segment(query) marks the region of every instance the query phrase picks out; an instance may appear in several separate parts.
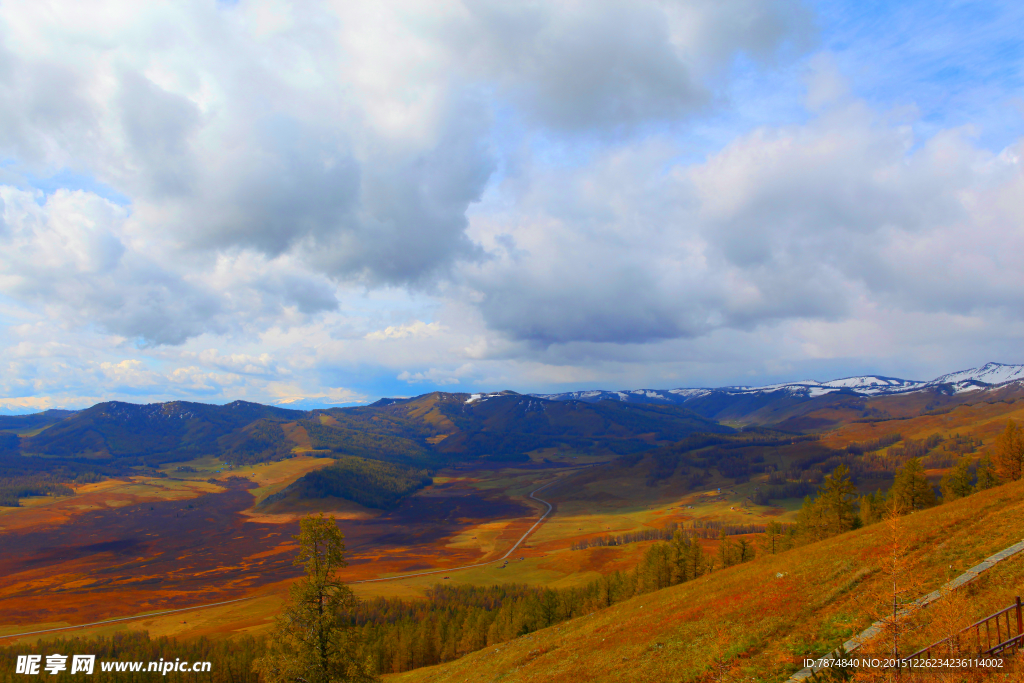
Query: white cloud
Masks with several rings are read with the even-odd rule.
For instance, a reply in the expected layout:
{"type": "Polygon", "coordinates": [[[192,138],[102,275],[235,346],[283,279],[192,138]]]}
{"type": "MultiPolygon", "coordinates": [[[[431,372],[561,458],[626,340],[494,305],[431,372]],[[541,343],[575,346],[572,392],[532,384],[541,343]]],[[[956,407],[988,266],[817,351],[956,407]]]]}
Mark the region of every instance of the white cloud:
{"type": "MultiPolygon", "coordinates": [[[[132,200],[129,250],[144,246],[177,263],[196,259],[195,251],[227,254],[249,250],[271,259],[288,254],[312,271],[367,284],[422,284],[460,260],[480,255],[465,235],[467,207],[479,198],[496,164],[495,151],[489,141],[492,111],[512,104],[544,125],[575,128],[612,127],[680,117],[707,99],[707,79],[741,51],[768,58],[779,44],[807,33],[807,13],[799,3],[782,0],[735,0],[726,6],[694,0],[667,6],[657,1],[531,4],[476,1],[382,4],[245,2],[230,6],[187,2],[168,6],[107,2],[88,11],[45,12],[30,3],[7,5],[0,29],[0,86],[9,105],[0,119],[0,151],[38,174],[70,168],[87,172],[132,200]]],[[[176,335],[156,335],[153,341],[175,343],[196,333],[188,327],[176,335]]]]}
{"type": "Polygon", "coordinates": [[[443,332],[446,328],[439,323],[435,322],[431,323],[425,323],[422,321],[417,320],[409,324],[394,326],[389,326],[384,329],[371,332],[365,335],[365,339],[372,341],[382,341],[390,339],[419,338],[433,336],[443,332]]]}
{"type": "Polygon", "coordinates": [[[55,12],[38,3],[7,3],[0,24],[0,201],[0,348],[5,349],[0,391],[12,401],[87,401],[99,396],[349,402],[368,398],[352,377],[491,389],[582,383],[655,386],[813,369],[818,362],[846,368],[871,358],[884,365],[1018,360],[1024,275],[1020,262],[1023,183],[1020,142],[995,155],[983,149],[968,126],[923,135],[913,112],[869,105],[844,78],[842,58],[826,51],[774,76],[805,80],[800,116],[752,130],[738,128],[705,158],[695,160],[693,142],[720,108],[742,93],[731,86],[797,54],[815,39],[806,6],[788,0],[533,2],[466,0],[293,4],[261,2],[68,5],[55,12]]]}
{"type": "Polygon", "coordinates": [[[450,370],[435,368],[431,368],[418,372],[403,371],[397,377],[397,379],[411,384],[423,382],[429,382],[443,386],[460,384],[460,380],[473,373],[474,367],[470,364],[465,364],[459,367],[450,370]]]}
{"type": "Polygon", "coordinates": [[[1024,196],[1018,154],[1011,150],[995,156],[973,145],[968,130],[949,130],[922,142],[900,121],[892,121],[854,100],[828,107],[805,125],[758,129],[740,137],[701,164],[670,163],[677,151],[669,139],[614,149],[572,173],[530,166],[506,188],[515,198],[516,211],[477,212],[472,235],[491,247],[492,259],[465,267],[465,275],[480,297],[480,307],[489,326],[516,339],[547,345],[580,342],[646,343],[660,339],[700,337],[720,328],[748,330],[789,320],[838,321],[857,314],[856,303],[863,299],[892,310],[970,314],[1005,307],[1024,296],[1024,265],[1006,255],[1017,252],[1024,238],[1009,228],[1020,223],[1024,207],[1011,197],[1024,196]]]}

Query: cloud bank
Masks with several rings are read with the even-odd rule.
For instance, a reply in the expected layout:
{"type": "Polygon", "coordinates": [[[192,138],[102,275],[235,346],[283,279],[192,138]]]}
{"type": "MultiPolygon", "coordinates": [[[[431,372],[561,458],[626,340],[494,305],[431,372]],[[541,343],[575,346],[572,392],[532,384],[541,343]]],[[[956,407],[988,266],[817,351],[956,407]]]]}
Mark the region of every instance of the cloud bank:
{"type": "Polygon", "coordinates": [[[34,3],[9,3],[0,25],[0,234],[0,347],[6,348],[0,407],[84,402],[105,397],[358,401],[403,387],[550,388],[573,383],[662,386],[733,381],[748,371],[770,378],[807,368],[937,373],[988,360],[1017,361],[1024,273],[1018,259],[1024,214],[1020,139],[990,150],[970,125],[937,126],[907,104],[866,99],[845,67],[850,55],[827,49],[829,20],[796,1],[462,2],[339,3],[187,2],[157,6],[113,2],[48,10],[34,3]],[[772,123],[747,124],[733,113],[757,108],[761,93],[752,83],[774,78],[799,95],[772,123]]]}

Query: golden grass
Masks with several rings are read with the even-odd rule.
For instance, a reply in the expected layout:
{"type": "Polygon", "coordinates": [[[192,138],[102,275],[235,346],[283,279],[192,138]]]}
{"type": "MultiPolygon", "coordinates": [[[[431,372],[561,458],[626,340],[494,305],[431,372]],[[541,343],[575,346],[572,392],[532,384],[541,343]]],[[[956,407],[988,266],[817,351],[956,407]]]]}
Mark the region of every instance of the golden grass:
{"type": "Polygon", "coordinates": [[[709,490],[692,492],[679,490],[679,486],[672,482],[651,487],[645,486],[646,471],[594,469],[582,477],[583,483],[568,479],[566,484],[553,486],[549,495],[538,494],[557,504],[557,513],[535,533],[535,542],[553,547],[567,547],[575,539],[633,532],[645,529],[662,529],[673,523],[685,525],[695,520],[719,521],[729,524],[764,524],[771,520],[787,522],[795,520],[795,512],[801,506],[799,500],[776,502],[771,506],[754,505],[749,498],[758,482],[735,485],[729,484],[709,490]]]}
{"type": "MultiPolygon", "coordinates": [[[[216,475],[218,470],[228,470],[232,467],[216,456],[205,456],[205,457],[184,461],[165,463],[159,468],[169,477],[190,480],[204,480],[216,475]],[[196,470],[196,472],[181,472],[176,469],[181,466],[186,466],[196,470]]],[[[229,476],[228,473],[222,476],[229,476]]]]}
{"type": "Polygon", "coordinates": [[[287,438],[296,445],[294,449],[297,452],[307,451],[312,450],[312,446],[310,438],[305,428],[301,426],[296,422],[281,425],[287,438]]]}
{"type": "Polygon", "coordinates": [[[95,510],[124,507],[157,501],[186,500],[224,489],[205,481],[139,477],[130,480],[112,479],[76,487],[76,496],[36,497],[22,499],[20,508],[0,507],[0,531],[11,531],[69,523],[78,515],[95,510]]]}
{"type": "Polygon", "coordinates": [[[905,438],[923,439],[934,434],[949,436],[956,433],[963,435],[969,434],[982,439],[987,446],[1005,427],[1007,420],[1011,419],[1020,422],[1024,419],[1024,400],[1013,403],[1005,402],[966,404],[958,406],[949,412],[936,415],[920,415],[907,419],[878,422],[860,422],[848,424],[834,430],[823,436],[822,444],[835,448],[842,448],[851,443],[867,441],[897,432],[905,438]]]}
{"type": "MultiPolygon", "coordinates": [[[[257,484],[257,488],[251,490],[254,500],[254,506],[268,496],[278,492],[308,472],[325,467],[335,462],[334,459],[303,454],[282,460],[252,465],[238,466],[229,465],[215,456],[209,456],[192,460],[165,464],[161,469],[169,476],[168,482],[177,479],[195,482],[205,482],[209,479],[224,480],[233,477],[244,477],[257,484]],[[178,466],[188,466],[196,472],[177,472],[178,466]]],[[[346,505],[333,505],[340,511],[350,511],[346,505]]],[[[294,517],[289,509],[289,519],[273,520],[268,521],[291,521],[294,517]]],[[[313,508],[307,505],[304,509],[294,511],[300,513],[307,512],[313,508]]],[[[264,514],[249,510],[250,516],[261,516],[264,514]]],[[[162,480],[149,480],[158,482],[162,480]]]]}
{"type": "MultiPolygon", "coordinates": [[[[155,616],[145,616],[88,627],[9,639],[4,639],[0,644],[7,645],[19,642],[47,641],[75,636],[86,638],[105,636],[124,631],[148,631],[152,637],[168,636],[183,639],[204,636],[208,637],[227,638],[245,634],[259,634],[269,631],[284,602],[289,581],[282,584],[264,587],[250,599],[228,604],[155,616]]],[[[35,624],[31,626],[0,626],[0,635],[68,626],[67,622],[35,624]]],[[[166,610],[151,610],[158,613],[166,610]]]]}
{"type": "MultiPolygon", "coordinates": [[[[325,467],[334,463],[335,459],[311,457],[306,455],[299,455],[288,459],[246,467],[230,473],[239,476],[245,476],[257,484],[258,488],[250,490],[254,497],[254,506],[268,496],[278,492],[308,472],[325,467]]],[[[227,472],[222,477],[230,476],[227,472]]]]}

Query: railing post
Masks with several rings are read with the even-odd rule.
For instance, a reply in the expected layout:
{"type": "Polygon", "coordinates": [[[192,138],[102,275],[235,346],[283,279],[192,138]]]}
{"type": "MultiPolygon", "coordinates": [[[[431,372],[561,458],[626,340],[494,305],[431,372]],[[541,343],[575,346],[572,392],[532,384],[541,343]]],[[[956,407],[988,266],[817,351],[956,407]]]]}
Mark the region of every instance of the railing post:
{"type": "Polygon", "coordinates": [[[1016,596],[1016,611],[1018,631],[1018,635],[1024,634],[1024,615],[1022,615],[1022,604],[1020,596],[1016,596]]]}

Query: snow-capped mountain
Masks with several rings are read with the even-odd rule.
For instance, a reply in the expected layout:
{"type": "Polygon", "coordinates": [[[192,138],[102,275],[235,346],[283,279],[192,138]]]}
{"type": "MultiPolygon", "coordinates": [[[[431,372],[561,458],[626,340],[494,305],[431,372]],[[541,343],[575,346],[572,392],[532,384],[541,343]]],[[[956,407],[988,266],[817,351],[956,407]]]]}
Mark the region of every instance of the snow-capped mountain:
{"type": "Polygon", "coordinates": [[[594,390],[570,392],[554,394],[530,394],[537,397],[552,400],[578,400],[588,402],[595,402],[603,400],[614,400],[638,403],[655,403],[678,404],[695,397],[706,395],[717,389],[691,389],[681,388],[679,389],[660,390],[642,389],[616,391],[594,390]]]}
{"type": "Polygon", "coordinates": [[[978,390],[1014,382],[1024,382],[1024,365],[1005,364],[990,362],[981,367],[949,373],[930,381],[921,381],[874,375],[851,377],[826,381],[808,380],[760,386],[736,386],[713,388],[642,389],[613,391],[595,390],[533,395],[550,400],[578,400],[590,402],[613,400],[642,403],[680,404],[715,393],[734,395],[782,392],[809,397],[813,397],[841,391],[867,396],[904,393],[932,388],[941,388],[956,393],[978,390]]]}
{"type": "Polygon", "coordinates": [[[957,391],[968,391],[991,386],[995,386],[1017,381],[1024,380],[1024,365],[1005,364],[990,362],[979,368],[959,371],[940,376],[926,384],[931,385],[947,384],[956,387],[957,391]]]}
{"type": "Polygon", "coordinates": [[[918,388],[926,384],[922,382],[889,377],[872,375],[844,378],[822,382],[814,380],[808,380],[756,387],[726,387],[725,390],[735,393],[758,393],[776,391],[807,392],[811,396],[815,396],[830,393],[841,390],[850,390],[860,394],[871,395],[895,393],[918,388]]]}
{"type": "Polygon", "coordinates": [[[282,408],[297,410],[307,410],[326,409],[358,405],[362,405],[366,403],[365,401],[349,401],[341,402],[332,400],[325,398],[309,398],[301,397],[276,400],[271,405],[282,408]]]}

